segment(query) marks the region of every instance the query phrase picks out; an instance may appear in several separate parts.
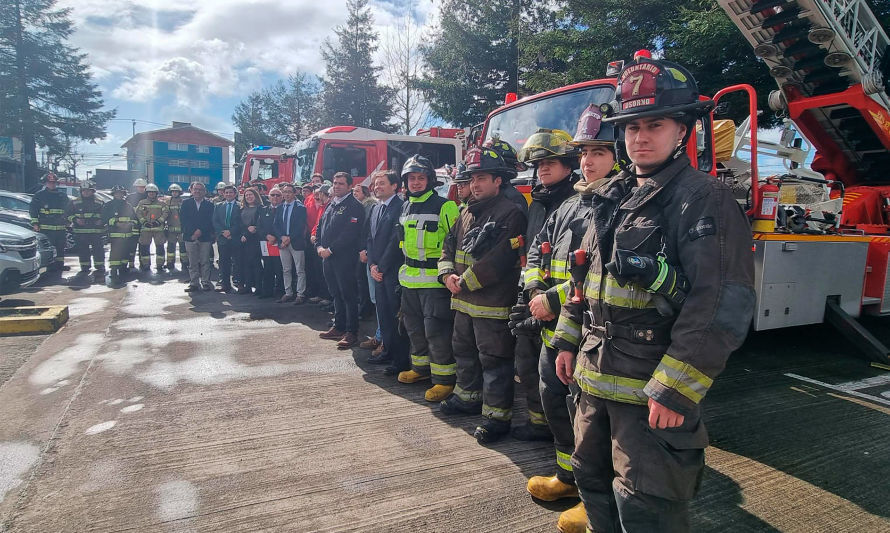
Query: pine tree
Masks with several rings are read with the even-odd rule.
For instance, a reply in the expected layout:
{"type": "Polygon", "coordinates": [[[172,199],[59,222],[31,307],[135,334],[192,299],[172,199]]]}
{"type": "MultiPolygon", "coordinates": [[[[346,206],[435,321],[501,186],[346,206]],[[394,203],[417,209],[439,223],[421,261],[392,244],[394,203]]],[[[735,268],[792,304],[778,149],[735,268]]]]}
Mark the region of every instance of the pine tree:
{"type": "Polygon", "coordinates": [[[236,138],[234,150],[236,161],[240,161],[242,155],[253,147],[263,145],[281,145],[268,131],[266,99],[261,91],[256,91],[236,106],[232,118],[235,127],[239,134],[236,138]]]}
{"type": "Polygon", "coordinates": [[[86,63],[86,55],[66,43],[73,31],[69,9],[57,9],[54,0],[5,0],[0,3],[0,134],[21,137],[25,161],[25,189],[29,189],[36,183],[38,176],[36,149],[38,145],[59,154],[71,140],[90,141],[106,137],[105,124],[115,116],[115,111],[101,111],[104,104],[98,86],[93,82],[86,63]]]}
{"type": "Polygon", "coordinates": [[[381,67],[372,64],[372,56],[377,50],[378,35],[373,28],[373,19],[366,0],[347,0],[348,16],[346,25],[335,28],[336,42],[326,39],[321,50],[326,66],[326,77],[324,81],[324,122],[326,126],[341,125],[350,125],[392,132],[396,127],[391,123],[393,90],[378,83],[378,77],[381,67]]]}

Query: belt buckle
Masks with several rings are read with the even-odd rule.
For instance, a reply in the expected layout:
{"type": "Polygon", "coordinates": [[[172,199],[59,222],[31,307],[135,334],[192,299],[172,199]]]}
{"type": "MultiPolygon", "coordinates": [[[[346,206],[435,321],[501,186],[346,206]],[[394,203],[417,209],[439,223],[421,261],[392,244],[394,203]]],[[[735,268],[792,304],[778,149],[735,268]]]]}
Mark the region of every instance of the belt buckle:
{"type": "Polygon", "coordinates": [[[591,324],[591,329],[595,330],[605,340],[612,340],[612,336],[610,331],[611,321],[605,321],[603,326],[595,325],[591,324]]]}

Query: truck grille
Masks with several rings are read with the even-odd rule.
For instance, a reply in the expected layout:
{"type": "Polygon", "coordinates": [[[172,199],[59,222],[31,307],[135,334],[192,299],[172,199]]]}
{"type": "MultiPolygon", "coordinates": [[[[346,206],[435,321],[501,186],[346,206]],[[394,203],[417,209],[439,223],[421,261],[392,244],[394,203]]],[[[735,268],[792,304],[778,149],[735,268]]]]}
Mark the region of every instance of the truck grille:
{"type": "Polygon", "coordinates": [[[11,251],[15,251],[19,253],[23,259],[29,259],[35,257],[37,250],[37,243],[35,237],[30,237],[23,239],[17,239],[5,241],[2,243],[3,247],[11,251]]]}

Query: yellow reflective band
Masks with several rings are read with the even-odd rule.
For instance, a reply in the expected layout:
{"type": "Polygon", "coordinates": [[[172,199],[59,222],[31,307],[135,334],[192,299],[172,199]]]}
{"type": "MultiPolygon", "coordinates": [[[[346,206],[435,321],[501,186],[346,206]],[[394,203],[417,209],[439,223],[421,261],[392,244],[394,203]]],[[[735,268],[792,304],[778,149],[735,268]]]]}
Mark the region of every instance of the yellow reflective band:
{"type": "Polygon", "coordinates": [[[478,280],[472,268],[468,268],[461,276],[467,287],[471,292],[481,289],[482,287],[481,283],[478,280]]]}
{"type": "Polygon", "coordinates": [[[438,364],[430,362],[429,364],[431,371],[431,375],[444,376],[451,376],[456,374],[456,364],[454,363],[443,365],[438,364]]]}
{"type": "Polygon", "coordinates": [[[553,335],[554,339],[559,339],[576,346],[580,345],[581,330],[581,326],[577,323],[563,315],[561,315],[558,320],[556,328],[553,335]]]}
{"type": "Polygon", "coordinates": [[[559,279],[567,279],[570,277],[568,273],[568,262],[563,260],[552,259],[550,265],[551,277],[559,276],[559,279]]]}
{"type": "Polygon", "coordinates": [[[494,407],[483,403],[482,408],[482,417],[503,421],[507,421],[511,420],[512,416],[512,409],[506,409],[494,407]]]}
{"type": "Polygon", "coordinates": [[[544,282],[543,277],[544,273],[542,269],[538,268],[529,268],[525,271],[524,278],[524,282],[526,286],[534,282],[544,282]]]}
{"type": "Polygon", "coordinates": [[[676,390],[695,403],[699,403],[713,383],[712,379],[690,365],[665,354],[653,374],[653,378],[666,387],[676,390]]]}
{"type": "Polygon", "coordinates": [[[437,264],[437,271],[439,275],[443,275],[455,271],[455,264],[450,261],[439,261],[437,264]]]}
{"type": "Polygon", "coordinates": [[[643,391],[647,381],[606,374],[584,369],[579,362],[576,366],[574,377],[576,382],[583,391],[594,396],[625,403],[644,405],[648,404],[648,398],[643,391]]]}
{"type": "Polygon", "coordinates": [[[572,471],[571,458],[571,454],[564,453],[557,449],[556,454],[557,465],[562,469],[570,472],[572,471]]]}
{"type": "Polygon", "coordinates": [[[128,238],[130,235],[130,233],[109,233],[109,238],[128,238]]]}
{"type": "Polygon", "coordinates": [[[39,219],[33,217],[30,219],[32,224],[37,224],[39,221],[39,219]]]}
{"type": "Polygon", "coordinates": [[[481,391],[468,391],[462,388],[458,385],[456,385],[452,392],[461,400],[466,403],[478,403],[481,399],[481,391]]]}
{"type": "Polygon", "coordinates": [[[433,269],[423,269],[415,267],[410,267],[404,264],[400,268],[398,277],[400,285],[407,288],[443,288],[444,286],[438,280],[438,273],[433,269]]]}
{"type": "Polygon", "coordinates": [[[547,423],[546,417],[544,413],[531,410],[528,411],[529,422],[533,424],[542,425],[546,425],[547,423]]]}
{"type": "Polygon", "coordinates": [[[428,356],[422,356],[414,354],[411,354],[411,362],[413,366],[421,367],[430,366],[430,361],[428,356]]]}
{"type": "Polygon", "coordinates": [[[460,264],[467,266],[470,266],[474,264],[475,260],[470,254],[462,250],[459,249],[455,251],[455,263],[460,264]]]}
{"type": "Polygon", "coordinates": [[[634,309],[648,309],[655,308],[651,293],[634,283],[629,283],[622,287],[615,278],[608,274],[604,278],[600,275],[589,271],[584,286],[585,297],[594,300],[601,300],[611,306],[634,309]]]}
{"type": "Polygon", "coordinates": [[[554,348],[553,342],[555,335],[555,331],[542,326],[541,335],[542,342],[550,348],[554,348]]]}
{"type": "Polygon", "coordinates": [[[507,320],[509,316],[510,307],[494,307],[472,304],[456,297],[452,297],[451,302],[451,309],[462,312],[472,317],[479,318],[486,318],[507,320]]]}
{"type": "Polygon", "coordinates": [[[64,209],[60,209],[42,208],[41,210],[40,208],[40,213],[45,214],[64,214],[65,210],[64,209]]]}
{"type": "Polygon", "coordinates": [[[74,228],[73,231],[74,234],[88,234],[105,233],[105,228],[74,228]]]}

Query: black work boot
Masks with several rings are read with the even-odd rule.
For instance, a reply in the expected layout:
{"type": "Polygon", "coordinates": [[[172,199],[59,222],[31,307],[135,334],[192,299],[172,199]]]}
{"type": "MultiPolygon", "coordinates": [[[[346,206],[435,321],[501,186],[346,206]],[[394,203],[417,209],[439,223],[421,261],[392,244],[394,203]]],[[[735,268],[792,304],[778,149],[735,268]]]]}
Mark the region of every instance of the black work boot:
{"type": "Polygon", "coordinates": [[[466,414],[475,415],[481,414],[481,403],[477,404],[470,404],[460,400],[454,393],[439,404],[441,412],[448,415],[466,414]]]}
{"type": "Polygon", "coordinates": [[[548,426],[544,424],[534,424],[530,422],[527,422],[520,426],[512,427],[511,434],[515,439],[525,441],[553,441],[553,436],[548,426]]]}
{"type": "Polygon", "coordinates": [[[510,432],[510,423],[490,419],[486,419],[482,424],[476,427],[473,435],[479,444],[486,444],[493,443],[499,440],[510,432]]]}

